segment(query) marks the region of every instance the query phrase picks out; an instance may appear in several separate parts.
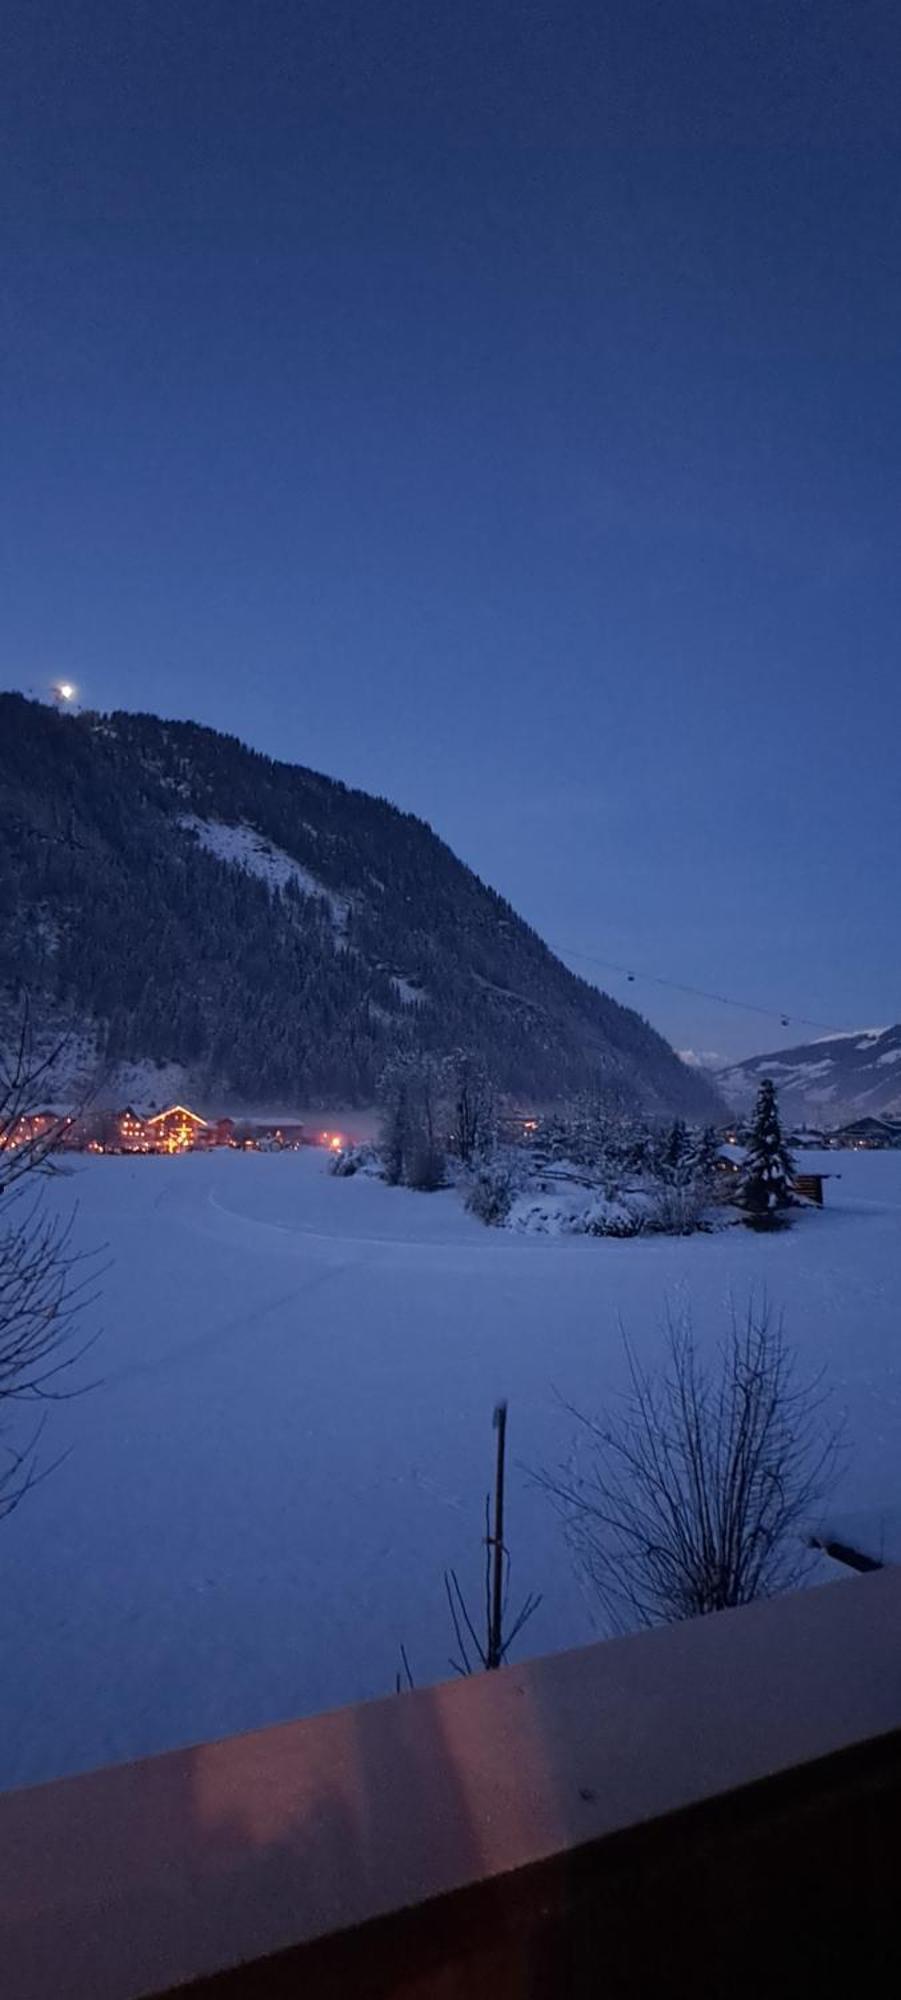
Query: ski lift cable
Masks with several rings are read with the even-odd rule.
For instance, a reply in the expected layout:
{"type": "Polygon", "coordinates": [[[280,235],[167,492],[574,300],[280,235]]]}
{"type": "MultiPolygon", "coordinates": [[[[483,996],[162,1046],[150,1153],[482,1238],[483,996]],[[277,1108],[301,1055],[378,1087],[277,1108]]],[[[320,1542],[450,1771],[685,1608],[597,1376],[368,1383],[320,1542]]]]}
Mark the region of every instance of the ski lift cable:
{"type": "Polygon", "coordinates": [[[576,958],[622,975],[631,983],[641,981],[742,1011],[756,1014],[779,1022],[782,1027],[805,1026],[819,1029],[831,1034],[841,1034],[853,1031],[813,1018],[790,1013],[780,1008],[769,1007],[650,973],[637,971],[624,964],[608,960],[566,945],[558,944],[554,947],[564,956],[576,958]]]}

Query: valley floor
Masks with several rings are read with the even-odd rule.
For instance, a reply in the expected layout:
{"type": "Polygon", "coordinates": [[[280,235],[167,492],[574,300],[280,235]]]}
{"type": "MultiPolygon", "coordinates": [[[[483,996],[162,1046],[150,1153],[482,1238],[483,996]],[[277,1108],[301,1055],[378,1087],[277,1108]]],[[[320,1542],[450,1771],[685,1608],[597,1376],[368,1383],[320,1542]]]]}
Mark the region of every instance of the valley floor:
{"type": "Polygon", "coordinates": [[[804,1156],[830,1173],[824,1214],[806,1213],[788,1234],[759,1238],[742,1229],[686,1240],[550,1241],[491,1232],[465,1214],[456,1194],[424,1196],[326,1176],[323,1155],[86,1160],[51,1184],[50,1200],[76,1215],[78,1242],[106,1248],[98,1342],[77,1368],[87,1393],[50,1407],[42,1456],[63,1461],[0,1528],[3,1586],[1,1785],[13,1785],[239,1730],[391,1690],[403,1641],[418,1682],[445,1676],[452,1643],[441,1575],[453,1564],[476,1606],[481,1602],[483,1511],[491,1464],[493,1402],[510,1398],[512,1598],[536,1589],[544,1600],[521,1645],[536,1653],[593,1636],[592,1610],[572,1576],[557,1521],[524,1469],[560,1461],[573,1431],[563,1400],[596,1412],[623,1381],[621,1324],[644,1357],[653,1358],[665,1309],[690,1304],[698,1333],[713,1341],[733,1299],[741,1310],[753,1288],[781,1309],[806,1367],[825,1367],[849,1422],[850,1452],[836,1503],[850,1510],[901,1498],[901,1154],[804,1156]]]}

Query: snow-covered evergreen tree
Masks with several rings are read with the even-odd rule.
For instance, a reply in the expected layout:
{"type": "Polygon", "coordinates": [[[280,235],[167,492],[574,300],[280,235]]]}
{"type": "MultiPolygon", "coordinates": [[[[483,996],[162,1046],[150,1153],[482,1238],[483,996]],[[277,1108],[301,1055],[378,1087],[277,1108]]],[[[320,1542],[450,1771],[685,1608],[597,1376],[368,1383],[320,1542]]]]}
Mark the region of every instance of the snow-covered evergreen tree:
{"type": "Polygon", "coordinates": [[[687,1128],[683,1119],[676,1119],[664,1134],[657,1153],[656,1168],[659,1178],[672,1187],[684,1187],[693,1178],[692,1167],[692,1149],[687,1128]]]}
{"type": "Polygon", "coordinates": [[[720,1142],[715,1127],[708,1126],[701,1128],[696,1128],[689,1134],[689,1179],[704,1190],[711,1191],[715,1185],[720,1149],[720,1142]]]}
{"type": "Polygon", "coordinates": [[[777,1215],[789,1203],[794,1164],[782,1133],[775,1086],[771,1078],[761,1080],[749,1134],[747,1155],[742,1174],[742,1193],[745,1206],[762,1221],[777,1215]]]}

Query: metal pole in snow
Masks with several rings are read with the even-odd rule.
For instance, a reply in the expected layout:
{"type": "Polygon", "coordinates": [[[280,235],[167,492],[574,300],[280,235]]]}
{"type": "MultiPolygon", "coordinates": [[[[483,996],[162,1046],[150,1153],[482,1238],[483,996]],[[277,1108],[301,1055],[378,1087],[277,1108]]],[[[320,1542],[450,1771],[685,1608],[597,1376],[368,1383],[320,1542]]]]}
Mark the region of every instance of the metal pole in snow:
{"type": "Polygon", "coordinates": [[[507,1412],[507,1403],[505,1399],[495,1407],[494,1424],[497,1434],[496,1475],[493,1544],[492,1603],[488,1650],[487,1667],[491,1669],[500,1667],[502,1652],[504,1496],[505,1472],[505,1447],[507,1412]]]}

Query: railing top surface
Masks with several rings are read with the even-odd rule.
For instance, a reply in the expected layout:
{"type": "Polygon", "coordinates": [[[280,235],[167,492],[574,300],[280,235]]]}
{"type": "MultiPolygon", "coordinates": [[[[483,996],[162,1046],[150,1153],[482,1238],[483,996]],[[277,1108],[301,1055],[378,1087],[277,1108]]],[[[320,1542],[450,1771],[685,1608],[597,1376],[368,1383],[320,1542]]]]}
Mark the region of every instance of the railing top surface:
{"type": "Polygon", "coordinates": [[[335,1932],[531,1864],[901,1729],[901,1569],[867,1577],[410,1693],[0,1797],[0,1952],[5,1989],[18,2000],[129,1999],[335,1932]]]}

